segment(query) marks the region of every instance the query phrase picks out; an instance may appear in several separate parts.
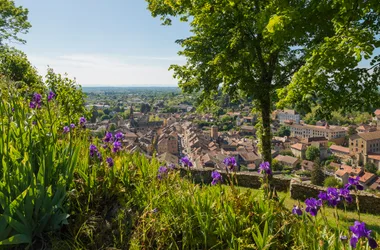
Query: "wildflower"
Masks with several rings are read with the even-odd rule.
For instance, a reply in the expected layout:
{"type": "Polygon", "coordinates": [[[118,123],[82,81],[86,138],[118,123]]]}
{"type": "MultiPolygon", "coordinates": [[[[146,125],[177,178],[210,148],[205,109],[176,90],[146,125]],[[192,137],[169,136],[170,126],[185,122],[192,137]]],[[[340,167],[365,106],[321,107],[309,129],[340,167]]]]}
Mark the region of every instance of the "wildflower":
{"type": "Polygon", "coordinates": [[[70,127],[73,129],[75,129],[75,124],[71,123],[73,124],[70,124],[70,127]]]}
{"type": "Polygon", "coordinates": [[[354,225],[349,227],[351,232],[353,233],[351,238],[350,241],[350,245],[354,248],[356,248],[357,243],[360,238],[367,238],[368,240],[369,246],[373,249],[377,247],[377,245],[376,241],[372,238],[370,237],[371,231],[371,230],[366,229],[365,223],[363,222],[356,221],[355,220],[354,225]]]}
{"type": "Polygon", "coordinates": [[[292,211],[293,214],[301,216],[302,215],[302,211],[300,207],[295,205],[294,204],[292,211]]]}
{"type": "Polygon", "coordinates": [[[348,188],[354,187],[358,190],[362,190],[365,188],[359,183],[360,177],[358,176],[355,178],[349,177],[348,182],[345,186],[346,189],[350,189],[348,188]]]}
{"type": "Polygon", "coordinates": [[[113,149],[112,149],[114,153],[116,153],[121,150],[122,145],[119,141],[115,141],[113,144],[113,149]]]}
{"type": "Polygon", "coordinates": [[[184,158],[180,158],[182,159],[180,160],[183,166],[186,167],[192,167],[193,165],[188,157],[182,157],[184,158]]]}
{"type": "Polygon", "coordinates": [[[160,166],[158,170],[158,174],[157,177],[158,179],[162,179],[167,173],[168,172],[168,168],[164,166],[160,166]]]}
{"type": "Polygon", "coordinates": [[[65,126],[63,129],[63,133],[68,133],[70,130],[68,126],[65,126]]]}
{"type": "Polygon", "coordinates": [[[175,168],[175,164],[171,163],[168,165],[168,167],[170,170],[174,170],[175,168]]]}
{"type": "Polygon", "coordinates": [[[335,206],[333,207],[337,206],[340,201],[340,196],[338,190],[336,188],[332,188],[331,187],[327,188],[328,205],[329,204],[331,206],[335,206]]]}
{"type": "Polygon", "coordinates": [[[91,158],[94,157],[95,153],[99,152],[98,151],[97,147],[95,145],[91,144],[89,148],[90,152],[90,156],[91,158]]]}
{"type": "Polygon", "coordinates": [[[351,203],[353,200],[352,196],[350,195],[350,191],[348,189],[342,188],[339,191],[339,195],[343,198],[344,198],[347,203],[351,203]]]}
{"type": "Polygon", "coordinates": [[[100,152],[97,152],[97,159],[98,157],[99,161],[102,161],[103,157],[102,159],[102,156],[100,152]]]}
{"type": "Polygon", "coordinates": [[[211,176],[213,179],[211,183],[212,185],[216,185],[217,183],[221,183],[222,181],[222,177],[220,173],[216,171],[213,171],[211,174],[211,176]]]}
{"type": "Polygon", "coordinates": [[[16,111],[14,110],[16,109],[12,108],[12,112],[16,111]]]}
{"type": "Polygon", "coordinates": [[[105,135],[104,139],[103,137],[103,142],[108,143],[113,141],[113,136],[111,132],[107,132],[105,135]]]}
{"type": "Polygon", "coordinates": [[[112,158],[110,157],[109,156],[106,160],[107,163],[109,167],[113,167],[114,166],[114,162],[112,158]]]}
{"type": "Polygon", "coordinates": [[[341,241],[346,241],[347,240],[347,236],[345,235],[341,235],[340,238],[341,241]]]}
{"type": "Polygon", "coordinates": [[[102,144],[102,148],[107,149],[110,147],[106,144],[102,144]]]}
{"type": "Polygon", "coordinates": [[[54,99],[56,95],[54,92],[50,91],[48,95],[48,99],[49,103],[52,99],[54,99]]]}
{"type": "Polygon", "coordinates": [[[159,212],[158,211],[158,210],[159,209],[155,208],[150,212],[155,213],[159,212]]]}
{"type": "Polygon", "coordinates": [[[115,134],[115,139],[117,140],[121,140],[123,137],[123,133],[121,132],[119,132],[115,134]]]}
{"type": "Polygon", "coordinates": [[[259,173],[264,173],[270,175],[272,174],[272,171],[271,171],[269,162],[263,162],[262,164],[261,162],[259,169],[259,173]]]}
{"type": "Polygon", "coordinates": [[[86,117],[80,117],[79,121],[79,125],[82,127],[85,127],[85,125],[87,121],[85,118],[86,117]]]}
{"type": "Polygon", "coordinates": [[[237,165],[236,160],[234,157],[228,157],[224,159],[223,162],[228,168],[229,170],[233,170],[237,165]]]}
{"type": "Polygon", "coordinates": [[[29,105],[29,107],[33,109],[36,108],[40,108],[41,106],[42,96],[40,94],[36,93],[34,93],[33,97],[29,105]]]}
{"type": "Polygon", "coordinates": [[[322,200],[323,201],[327,201],[328,199],[327,193],[325,192],[320,191],[319,196],[318,194],[318,198],[322,200]]]}
{"type": "Polygon", "coordinates": [[[32,121],[32,124],[35,125],[38,123],[36,121],[32,121]]]}
{"type": "Polygon", "coordinates": [[[322,200],[317,200],[314,198],[310,198],[305,200],[306,207],[305,211],[309,213],[313,216],[316,216],[319,209],[322,205],[322,200]]]}

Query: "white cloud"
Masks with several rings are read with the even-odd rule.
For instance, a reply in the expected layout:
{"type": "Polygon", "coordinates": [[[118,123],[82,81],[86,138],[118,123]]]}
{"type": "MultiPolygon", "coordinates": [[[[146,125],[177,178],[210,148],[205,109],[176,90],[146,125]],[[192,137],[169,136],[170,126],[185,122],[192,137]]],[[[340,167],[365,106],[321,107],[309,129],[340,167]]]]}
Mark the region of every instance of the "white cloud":
{"type": "Polygon", "coordinates": [[[76,77],[78,83],[84,86],[177,86],[177,82],[173,77],[173,72],[167,70],[171,64],[182,64],[185,62],[184,58],[178,57],[156,57],[134,56],[116,56],[89,54],[75,54],[56,56],[42,56],[29,54],[28,57],[32,64],[36,66],[41,75],[46,75],[46,70],[48,65],[53,68],[55,72],[63,74],[67,72],[70,78],[76,77]]]}

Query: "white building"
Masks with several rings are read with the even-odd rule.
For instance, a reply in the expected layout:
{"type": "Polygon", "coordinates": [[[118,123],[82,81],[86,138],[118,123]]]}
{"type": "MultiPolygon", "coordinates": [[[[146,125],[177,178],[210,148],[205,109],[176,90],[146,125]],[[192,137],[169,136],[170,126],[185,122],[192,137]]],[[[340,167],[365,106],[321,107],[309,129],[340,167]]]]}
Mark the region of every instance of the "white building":
{"type": "Polygon", "coordinates": [[[277,113],[277,119],[279,120],[280,124],[284,124],[286,120],[287,121],[292,121],[294,123],[299,124],[300,122],[300,115],[296,113],[296,110],[284,109],[284,111],[279,111],[281,112],[277,113]]]}

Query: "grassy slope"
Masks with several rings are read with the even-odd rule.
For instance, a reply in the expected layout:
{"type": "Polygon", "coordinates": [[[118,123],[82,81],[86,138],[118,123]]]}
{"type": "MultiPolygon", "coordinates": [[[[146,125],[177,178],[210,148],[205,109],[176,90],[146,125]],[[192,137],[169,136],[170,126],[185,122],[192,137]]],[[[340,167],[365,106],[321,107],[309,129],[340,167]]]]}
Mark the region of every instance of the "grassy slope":
{"type": "MultiPolygon", "coordinates": [[[[375,231],[380,234],[380,216],[369,214],[361,213],[361,221],[365,222],[371,230],[375,231]]],[[[353,224],[355,220],[358,220],[358,216],[357,212],[353,211],[347,211],[346,213],[342,210],[338,210],[341,225],[347,228],[353,224]]],[[[285,198],[284,204],[290,211],[293,207],[293,205],[298,204],[304,205],[303,202],[295,200],[290,197],[290,193],[280,192],[279,194],[280,198],[286,197],[285,198]]],[[[335,210],[332,208],[327,208],[325,212],[327,216],[329,224],[334,227],[336,225],[336,221],[334,215],[335,210]]],[[[262,191],[255,189],[251,191],[255,194],[262,191]]],[[[248,188],[242,188],[243,190],[248,188]]]]}

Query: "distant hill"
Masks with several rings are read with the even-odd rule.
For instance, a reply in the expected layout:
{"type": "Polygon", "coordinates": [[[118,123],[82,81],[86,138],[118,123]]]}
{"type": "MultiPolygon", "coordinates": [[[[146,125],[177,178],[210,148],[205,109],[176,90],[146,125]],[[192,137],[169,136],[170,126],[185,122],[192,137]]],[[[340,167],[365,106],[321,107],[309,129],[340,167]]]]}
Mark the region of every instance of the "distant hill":
{"type": "Polygon", "coordinates": [[[128,92],[132,93],[145,92],[176,92],[180,93],[181,92],[180,88],[176,87],[158,87],[154,86],[156,87],[83,87],[83,92],[88,92],[86,93],[95,92],[128,92]]]}

